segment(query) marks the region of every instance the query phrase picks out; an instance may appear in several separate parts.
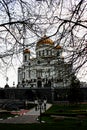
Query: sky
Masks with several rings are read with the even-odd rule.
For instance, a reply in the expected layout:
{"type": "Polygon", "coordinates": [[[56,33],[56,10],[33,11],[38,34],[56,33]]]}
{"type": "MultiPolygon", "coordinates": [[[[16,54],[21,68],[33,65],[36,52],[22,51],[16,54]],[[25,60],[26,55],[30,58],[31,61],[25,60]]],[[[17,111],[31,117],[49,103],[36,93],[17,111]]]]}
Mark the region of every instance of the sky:
{"type": "Polygon", "coordinates": [[[13,87],[13,84],[16,84],[14,85],[16,88],[18,81],[18,66],[19,68],[22,64],[22,54],[19,58],[15,58],[13,62],[13,64],[11,64],[8,68],[4,67],[2,67],[4,68],[0,70],[0,88],[4,88],[4,86],[8,83],[9,86],[12,87],[13,87]],[[20,57],[20,61],[19,59],[20,57]],[[7,78],[7,77],[8,77],[9,78],[7,78]],[[8,79],[8,82],[7,80],[8,79]]]}
{"type": "MultiPolygon", "coordinates": [[[[14,72],[13,68],[10,68],[9,72],[8,70],[8,83],[10,87],[13,87],[13,82],[15,82],[15,87],[17,84],[17,68],[14,72]],[[15,71],[16,71],[16,72],[15,73],[15,71]]],[[[7,82],[6,81],[6,77],[4,75],[0,74],[0,88],[4,88],[4,86],[5,86],[7,82]]]]}
{"type": "MultiPolygon", "coordinates": [[[[18,79],[18,75],[17,77],[18,74],[17,69],[18,71],[18,67],[22,65],[22,57],[20,61],[15,59],[14,62],[14,66],[10,65],[12,66],[8,68],[6,69],[7,68],[2,69],[2,72],[0,69],[0,87],[4,87],[6,83],[6,77],[8,77],[8,83],[10,87],[13,87],[13,82],[15,82],[15,87],[17,85],[18,79]]],[[[86,70],[82,69],[79,75],[78,76],[80,80],[85,82],[86,80],[87,82],[87,78],[86,73],[87,73],[86,70]]],[[[69,1],[71,1],[71,0],[64,0],[67,1],[67,6],[66,4],[65,2],[66,7],[71,6],[69,5],[69,1]]],[[[73,4],[76,2],[77,3],[79,3],[77,2],[81,0],[72,0],[72,5],[73,4]]],[[[20,9],[16,7],[15,10],[16,11],[17,9],[17,15],[19,13],[20,9]]],[[[54,26],[52,30],[49,29],[51,28],[47,28],[50,30],[50,33],[53,29],[54,31],[54,26]]],[[[1,63],[0,62],[0,67],[2,67],[1,63]]],[[[30,0],[24,0],[27,1],[32,1],[30,0]]],[[[15,1],[17,0],[14,0],[14,4],[15,4],[15,1]]],[[[58,2],[58,0],[54,0],[57,2],[58,2]]],[[[1,17],[3,15],[1,14],[0,14],[1,17]]],[[[36,0],[32,0],[33,2],[36,0]]],[[[1,53],[1,50],[2,49],[0,49],[0,51],[1,53]]],[[[34,5],[31,6],[34,7],[34,5]]],[[[35,11],[37,11],[36,8],[35,11]]],[[[57,10],[56,13],[58,13],[57,10]]],[[[51,13],[50,11],[49,15],[51,13]]],[[[2,42],[0,44],[3,43],[2,44],[4,43],[2,42]]],[[[12,38],[11,41],[13,40],[12,38]]],[[[64,11],[63,13],[65,13],[64,11]]],[[[14,15],[16,15],[15,13],[14,15]]],[[[29,35],[31,35],[30,33],[29,35]]],[[[1,45],[0,46],[0,47],[1,48],[1,46],[1,45]]],[[[13,8],[12,6],[14,5],[11,6],[13,8]]],[[[67,12],[67,9],[66,10],[67,12]]],[[[20,57],[19,58],[20,60],[20,57]]],[[[86,69],[86,66],[85,67],[86,69]]]]}

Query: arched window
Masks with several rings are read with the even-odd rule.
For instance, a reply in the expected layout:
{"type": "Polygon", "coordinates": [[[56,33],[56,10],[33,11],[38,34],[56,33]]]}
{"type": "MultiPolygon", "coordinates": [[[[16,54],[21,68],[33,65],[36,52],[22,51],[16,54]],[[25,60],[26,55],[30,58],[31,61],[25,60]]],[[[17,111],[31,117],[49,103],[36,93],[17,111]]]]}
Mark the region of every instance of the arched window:
{"type": "Polygon", "coordinates": [[[47,54],[46,49],[44,52],[45,57],[47,54]]]}
{"type": "Polygon", "coordinates": [[[37,64],[40,64],[40,61],[38,59],[37,64]]]}
{"type": "Polygon", "coordinates": [[[27,56],[25,55],[24,60],[26,63],[27,59],[27,56]]]}
{"type": "Polygon", "coordinates": [[[46,51],[47,53],[48,56],[48,50],[46,51]]]}
{"type": "Polygon", "coordinates": [[[57,52],[57,56],[61,55],[60,54],[58,50],[57,52]]]}
{"type": "Polygon", "coordinates": [[[41,52],[39,50],[39,56],[41,56],[41,52]]]}
{"type": "Polygon", "coordinates": [[[43,53],[42,50],[40,53],[42,54],[40,54],[42,57],[43,53]]]}
{"type": "Polygon", "coordinates": [[[50,49],[48,55],[51,55],[51,52],[50,49]]]}
{"type": "Polygon", "coordinates": [[[29,61],[28,65],[30,66],[31,64],[29,61]]]}
{"type": "Polygon", "coordinates": [[[36,52],[36,56],[38,57],[38,52],[36,52]]]}
{"type": "Polygon", "coordinates": [[[44,49],[42,55],[44,56],[44,49]]]}

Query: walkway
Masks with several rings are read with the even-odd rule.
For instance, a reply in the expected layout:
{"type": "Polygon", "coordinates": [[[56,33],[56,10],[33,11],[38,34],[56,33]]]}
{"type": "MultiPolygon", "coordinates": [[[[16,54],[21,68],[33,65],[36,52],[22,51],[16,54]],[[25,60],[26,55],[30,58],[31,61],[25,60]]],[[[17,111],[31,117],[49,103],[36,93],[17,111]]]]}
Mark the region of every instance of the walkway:
{"type": "MultiPolygon", "coordinates": [[[[34,107],[33,109],[32,109],[25,114],[26,115],[35,115],[39,116],[40,114],[40,110],[38,110],[36,111],[34,107]]],[[[47,110],[53,105],[51,104],[47,104],[46,106],[46,110],[47,110]]],[[[43,110],[42,113],[44,112],[43,110]]]]}
{"type": "MultiPolygon", "coordinates": [[[[9,117],[9,118],[4,120],[0,120],[0,123],[15,123],[13,124],[19,123],[23,123],[21,124],[26,123],[38,123],[37,119],[40,114],[40,110],[38,110],[36,111],[34,107],[33,109],[32,109],[25,113],[22,113],[24,114],[20,116],[16,116],[13,118],[9,117]]],[[[51,106],[51,104],[47,104],[46,109],[46,110],[50,108],[51,106]]]]}

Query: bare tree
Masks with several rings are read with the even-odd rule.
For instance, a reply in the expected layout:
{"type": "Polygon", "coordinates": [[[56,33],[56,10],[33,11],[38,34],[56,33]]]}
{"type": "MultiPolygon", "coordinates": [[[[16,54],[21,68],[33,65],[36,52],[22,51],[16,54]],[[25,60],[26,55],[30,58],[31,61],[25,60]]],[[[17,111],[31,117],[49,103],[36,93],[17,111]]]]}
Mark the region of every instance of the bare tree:
{"type": "Polygon", "coordinates": [[[44,3],[46,2],[48,8],[47,9],[45,4],[45,11],[43,11],[45,15],[42,15],[41,19],[43,19],[39,24],[39,25],[43,24],[45,25],[44,27],[47,31],[49,35],[49,37],[54,37],[55,39],[55,45],[57,45],[59,44],[63,46],[65,52],[67,52],[66,61],[72,63],[74,70],[72,70],[76,73],[82,69],[82,68],[86,67],[87,57],[87,19],[86,21],[87,13],[86,14],[87,6],[87,2],[84,0],[77,0],[79,1],[71,0],[60,0],[62,1],[56,0],[55,2],[51,0],[49,1],[46,0],[44,3]]]}
{"type": "Polygon", "coordinates": [[[67,54],[65,58],[66,61],[72,63],[75,72],[81,71],[79,70],[86,65],[87,59],[87,19],[86,21],[87,15],[87,1],[85,0],[81,0],[75,1],[77,0],[54,0],[56,1],[50,0],[4,0],[0,0],[0,57],[1,67],[5,66],[7,68],[11,65],[13,65],[13,60],[14,58],[18,58],[21,53],[22,53],[24,48],[26,45],[31,48],[33,48],[38,38],[39,39],[45,33],[55,41],[55,46],[61,44],[59,45],[63,46],[64,50],[67,54]]]}

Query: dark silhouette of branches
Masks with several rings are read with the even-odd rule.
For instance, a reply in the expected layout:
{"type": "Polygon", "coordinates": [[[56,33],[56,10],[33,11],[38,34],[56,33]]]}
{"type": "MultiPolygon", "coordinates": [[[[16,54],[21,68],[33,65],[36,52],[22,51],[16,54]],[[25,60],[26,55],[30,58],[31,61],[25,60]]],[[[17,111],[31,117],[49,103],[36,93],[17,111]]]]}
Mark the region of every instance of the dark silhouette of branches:
{"type": "Polygon", "coordinates": [[[44,35],[44,33],[46,34],[54,40],[55,44],[55,46],[60,44],[64,49],[63,51],[67,53],[67,55],[65,58],[66,61],[72,63],[75,72],[76,72],[80,71],[82,67],[86,64],[87,58],[87,18],[87,1],[85,0],[77,0],[79,1],[71,0],[54,0],[56,1],[50,0],[29,0],[31,1],[25,0],[0,0],[0,48],[1,46],[0,56],[1,62],[5,63],[3,64],[8,64],[9,59],[11,59],[11,63],[14,56],[14,55],[18,58],[21,52],[22,54],[24,47],[28,46],[30,48],[34,47],[37,40],[38,39],[44,35]]]}

